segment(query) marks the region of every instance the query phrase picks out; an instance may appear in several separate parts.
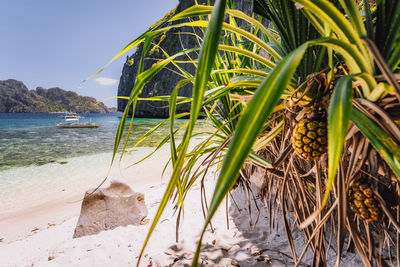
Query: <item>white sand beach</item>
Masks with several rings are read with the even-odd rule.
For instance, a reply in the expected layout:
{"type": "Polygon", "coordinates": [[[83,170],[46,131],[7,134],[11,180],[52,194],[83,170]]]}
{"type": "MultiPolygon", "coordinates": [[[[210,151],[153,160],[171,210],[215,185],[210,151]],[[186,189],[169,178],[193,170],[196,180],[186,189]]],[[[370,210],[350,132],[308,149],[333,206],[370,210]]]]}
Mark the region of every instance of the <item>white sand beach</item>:
{"type": "MultiPolygon", "coordinates": [[[[51,196],[42,203],[13,213],[1,214],[0,226],[2,242],[0,242],[0,266],[135,266],[143,243],[150,227],[150,223],[145,225],[120,227],[94,235],[74,239],[72,238],[80,211],[81,199],[85,191],[97,185],[93,178],[77,186],[51,196]]],[[[204,238],[201,259],[202,266],[292,266],[291,252],[287,242],[283,224],[273,222],[275,229],[270,229],[270,219],[260,198],[251,201],[251,221],[254,226],[250,227],[248,204],[245,193],[240,187],[231,193],[235,200],[221,206],[213,221],[214,233],[209,226],[204,238]],[[255,203],[261,208],[258,212],[255,203]]],[[[179,229],[179,241],[176,243],[176,218],[170,202],[167,207],[146,248],[139,266],[185,266],[190,265],[204,220],[200,202],[200,185],[196,183],[186,201],[184,218],[179,229]]],[[[146,205],[148,209],[150,222],[153,218],[165,188],[170,169],[161,180],[161,173],[168,156],[168,150],[164,149],[139,165],[129,168],[113,169],[105,186],[114,178],[130,185],[134,191],[144,193],[146,205]]],[[[210,199],[217,176],[212,171],[206,179],[205,185],[210,199]]],[[[304,244],[303,235],[299,232],[294,234],[299,255],[304,244]]],[[[359,266],[360,262],[352,255],[343,259],[349,266],[359,266]]],[[[312,254],[308,253],[302,262],[309,264],[312,260],[312,254]]],[[[254,194],[257,195],[257,187],[253,186],[254,194]]],[[[100,169],[104,165],[98,164],[100,169]]],[[[331,263],[335,261],[333,256],[331,263]]]]}
{"type": "MultiPolygon", "coordinates": [[[[97,187],[104,179],[108,173],[111,159],[111,153],[98,154],[65,159],[66,164],[52,163],[40,166],[31,166],[12,169],[1,172],[3,182],[0,185],[0,191],[2,195],[0,206],[0,238],[3,238],[3,242],[10,242],[24,237],[31,232],[32,228],[44,229],[48,224],[57,224],[74,216],[79,215],[82,197],[87,190],[97,187]]],[[[162,181],[161,175],[164,162],[168,162],[168,149],[163,149],[155,156],[147,160],[145,164],[136,165],[126,168],[142,158],[153,150],[152,148],[141,148],[128,155],[119,163],[119,158],[116,159],[104,186],[108,185],[110,181],[116,179],[129,184],[134,191],[142,191],[149,185],[159,186],[162,181]]]]}

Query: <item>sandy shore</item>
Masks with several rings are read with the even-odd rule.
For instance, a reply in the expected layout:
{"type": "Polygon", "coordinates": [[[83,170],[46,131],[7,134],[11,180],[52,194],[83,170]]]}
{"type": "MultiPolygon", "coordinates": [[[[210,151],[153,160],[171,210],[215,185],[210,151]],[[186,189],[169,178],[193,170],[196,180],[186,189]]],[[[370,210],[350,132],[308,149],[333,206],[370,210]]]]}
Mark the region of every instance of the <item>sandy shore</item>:
{"type": "MultiPolygon", "coordinates": [[[[95,186],[92,184],[88,187],[80,187],[51,200],[44,204],[10,214],[2,214],[0,222],[1,236],[3,240],[0,244],[0,266],[135,266],[140,250],[151,223],[145,225],[121,227],[95,235],[74,239],[72,237],[80,210],[80,199],[86,189],[95,186]]],[[[292,266],[291,252],[286,240],[286,235],[282,224],[275,222],[273,230],[269,227],[270,221],[262,202],[258,197],[250,202],[252,212],[250,218],[246,193],[240,187],[231,193],[236,202],[230,200],[220,208],[213,221],[214,232],[209,227],[204,238],[201,259],[203,266],[292,266]],[[256,204],[261,210],[257,211],[256,204]]],[[[185,266],[190,265],[204,220],[200,202],[200,185],[196,183],[186,201],[184,218],[179,229],[179,241],[175,243],[176,233],[176,217],[170,202],[151,238],[143,257],[140,266],[185,266]]],[[[155,214],[166,185],[167,178],[160,179],[164,161],[169,157],[166,149],[137,166],[121,171],[117,169],[111,172],[110,179],[124,177],[124,181],[135,191],[144,193],[146,205],[149,212],[148,217],[151,221],[155,214]]],[[[212,171],[204,183],[210,198],[217,176],[212,171]]],[[[302,233],[295,233],[294,238],[299,254],[304,244],[302,233]]],[[[342,262],[346,266],[360,266],[355,256],[351,255],[342,262]]],[[[312,254],[308,253],[303,261],[307,267],[312,260],[312,254]]],[[[257,195],[257,187],[253,186],[254,194],[257,195]]],[[[335,257],[330,260],[334,265],[335,257]]],[[[167,170],[166,178],[171,170],[167,170]]]]}
{"type": "MultiPolygon", "coordinates": [[[[22,194],[15,194],[15,204],[1,206],[0,215],[0,236],[5,244],[25,237],[32,234],[32,229],[45,229],[50,225],[58,224],[74,216],[78,216],[80,212],[81,202],[83,196],[86,191],[99,185],[103,180],[109,170],[111,153],[97,155],[70,159],[68,165],[50,164],[44,166],[36,167],[36,172],[40,172],[47,173],[49,169],[54,172],[54,175],[63,176],[62,181],[57,180],[51,183],[47,181],[40,185],[40,181],[36,182],[35,187],[26,186],[23,190],[22,194]],[[85,164],[83,169],[81,164],[85,164]]],[[[118,180],[127,183],[135,191],[143,192],[150,186],[160,186],[162,182],[161,176],[164,162],[168,160],[168,150],[165,148],[155,155],[149,158],[144,164],[136,165],[126,168],[134,162],[142,158],[151,149],[140,150],[140,153],[133,153],[125,157],[119,164],[117,159],[104,185],[107,186],[111,180],[118,180]]],[[[170,174],[170,169],[167,168],[166,175],[170,174]]],[[[25,169],[24,171],[29,174],[25,169]]]]}

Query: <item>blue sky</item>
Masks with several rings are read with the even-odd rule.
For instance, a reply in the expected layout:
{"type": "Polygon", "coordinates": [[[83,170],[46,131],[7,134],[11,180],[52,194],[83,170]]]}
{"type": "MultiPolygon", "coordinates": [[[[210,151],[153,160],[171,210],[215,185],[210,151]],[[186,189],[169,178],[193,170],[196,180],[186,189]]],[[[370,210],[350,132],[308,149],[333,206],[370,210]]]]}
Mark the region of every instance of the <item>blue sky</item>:
{"type": "MultiPolygon", "coordinates": [[[[126,58],[125,54],[111,64],[101,73],[84,84],[79,83],[104,65],[127,44],[177,5],[178,0],[36,0],[0,0],[0,80],[15,79],[22,81],[30,89],[35,89],[38,85],[45,88],[56,87],[74,91],[82,95],[93,96],[100,100],[116,96],[121,71],[126,58]]],[[[116,99],[105,101],[106,106],[116,106],[116,99]]]]}

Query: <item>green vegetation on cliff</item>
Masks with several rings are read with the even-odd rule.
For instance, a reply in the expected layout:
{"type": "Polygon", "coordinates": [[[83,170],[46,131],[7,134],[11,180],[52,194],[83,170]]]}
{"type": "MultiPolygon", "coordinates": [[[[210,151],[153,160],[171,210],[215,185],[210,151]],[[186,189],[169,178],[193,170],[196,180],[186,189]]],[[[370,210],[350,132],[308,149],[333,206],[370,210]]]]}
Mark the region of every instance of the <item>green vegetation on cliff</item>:
{"type": "Polygon", "coordinates": [[[96,105],[97,101],[95,98],[86,96],[80,96],[76,93],[71,91],[66,91],[58,87],[47,89],[41,87],[37,87],[36,90],[30,90],[20,81],[11,79],[0,81],[0,112],[18,113],[41,112],[53,112],[72,111],[80,113],[103,113],[110,112],[113,110],[108,108],[102,103],[96,105]]]}

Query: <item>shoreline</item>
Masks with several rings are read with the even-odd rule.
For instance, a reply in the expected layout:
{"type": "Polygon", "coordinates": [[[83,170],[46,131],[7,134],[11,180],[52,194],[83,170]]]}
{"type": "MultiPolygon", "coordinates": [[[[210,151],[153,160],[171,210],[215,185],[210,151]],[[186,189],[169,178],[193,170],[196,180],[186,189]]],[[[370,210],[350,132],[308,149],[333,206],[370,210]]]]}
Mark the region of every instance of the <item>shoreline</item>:
{"type": "MultiPolygon", "coordinates": [[[[56,173],[62,171],[66,172],[65,177],[58,177],[58,180],[42,181],[44,185],[37,185],[34,189],[31,184],[20,185],[12,191],[6,192],[7,186],[3,185],[3,194],[7,196],[0,205],[0,239],[3,244],[19,240],[31,235],[34,228],[45,229],[48,225],[58,224],[80,214],[81,202],[86,191],[97,187],[102,181],[106,175],[111,157],[111,153],[102,153],[93,155],[76,157],[68,159],[69,164],[61,165],[54,163],[34,167],[39,174],[49,169],[56,173]],[[80,165],[89,162],[90,166],[85,165],[85,170],[80,174],[80,165]]],[[[154,149],[148,148],[139,149],[137,154],[133,153],[124,157],[119,168],[118,161],[114,163],[107,179],[101,187],[108,186],[111,180],[117,180],[126,183],[135,191],[144,191],[149,185],[153,186],[162,183],[162,172],[164,165],[159,162],[167,162],[169,155],[169,151],[166,146],[139,165],[127,167],[154,149]]],[[[32,167],[21,167],[21,172],[26,174],[26,168],[32,167]]],[[[169,167],[164,176],[165,178],[169,173],[169,167]]],[[[37,180],[41,178],[40,174],[38,177],[33,177],[37,180]]]]}
{"type": "MultiPolygon", "coordinates": [[[[0,238],[4,238],[0,243],[0,266],[135,266],[141,249],[166,187],[171,168],[167,168],[166,173],[161,177],[164,166],[169,157],[169,147],[165,146],[140,164],[127,169],[118,169],[118,164],[111,170],[109,180],[101,187],[106,187],[113,180],[119,180],[129,185],[134,192],[143,192],[150,222],[144,225],[130,225],[75,239],[72,238],[81,208],[81,199],[86,190],[96,187],[90,178],[74,190],[67,189],[64,196],[57,195],[50,199],[46,199],[47,203],[11,213],[5,218],[0,216],[0,238]]],[[[270,219],[262,199],[257,195],[258,189],[253,180],[252,187],[256,198],[247,200],[247,192],[240,187],[231,192],[235,202],[231,201],[231,196],[227,204],[223,203],[212,220],[214,232],[209,226],[204,236],[200,264],[211,266],[293,266],[293,262],[284,227],[279,218],[273,222],[274,228],[270,228],[270,219]],[[247,210],[250,205],[251,213],[247,210]]],[[[201,192],[200,179],[193,186],[185,201],[185,212],[180,222],[178,243],[176,239],[176,215],[173,203],[168,203],[150,239],[139,266],[185,266],[190,265],[204,222],[201,204],[201,192]]],[[[212,168],[204,181],[208,204],[210,202],[213,190],[218,176],[212,168]]],[[[293,236],[297,254],[301,253],[305,242],[302,233],[295,231],[293,236]]],[[[360,261],[355,254],[346,254],[342,260],[342,265],[360,266],[360,261]]],[[[311,263],[313,255],[308,251],[302,263],[311,263]]],[[[132,164],[132,158],[126,157],[122,166],[132,164]]],[[[334,265],[337,255],[333,255],[328,262],[334,265]]]]}
{"type": "MultiPolygon", "coordinates": [[[[167,184],[154,183],[143,188],[150,222],[144,225],[129,225],[74,239],[72,237],[79,216],[74,216],[59,223],[39,230],[24,238],[10,243],[0,243],[0,266],[136,266],[137,261],[140,251],[158,207],[159,202],[167,184]]],[[[240,266],[294,266],[283,225],[275,221],[275,228],[270,228],[268,215],[266,209],[261,207],[262,199],[256,198],[248,203],[246,193],[240,186],[232,192],[236,205],[229,201],[229,206],[221,205],[213,219],[214,232],[209,226],[204,235],[200,263],[204,265],[225,267],[240,266]],[[260,206],[260,213],[258,213],[254,203],[260,206]],[[250,204],[252,211],[249,216],[248,204],[250,204]]],[[[142,258],[139,266],[190,266],[204,222],[200,201],[200,181],[197,181],[185,201],[185,214],[180,223],[178,243],[176,239],[176,215],[173,210],[173,203],[168,203],[164,212],[150,239],[142,258]]],[[[216,180],[216,175],[213,171],[209,173],[204,184],[209,202],[216,180]]],[[[360,261],[355,254],[346,254],[341,261],[344,266],[362,266],[360,261]]],[[[296,253],[301,253],[305,241],[302,234],[295,232],[293,237],[296,247],[296,253]]],[[[313,258],[312,253],[307,252],[300,266],[306,266],[313,258]]],[[[337,259],[335,255],[328,260],[332,267],[337,259]]],[[[46,210],[45,214],[52,215],[50,210],[46,210]]]]}

